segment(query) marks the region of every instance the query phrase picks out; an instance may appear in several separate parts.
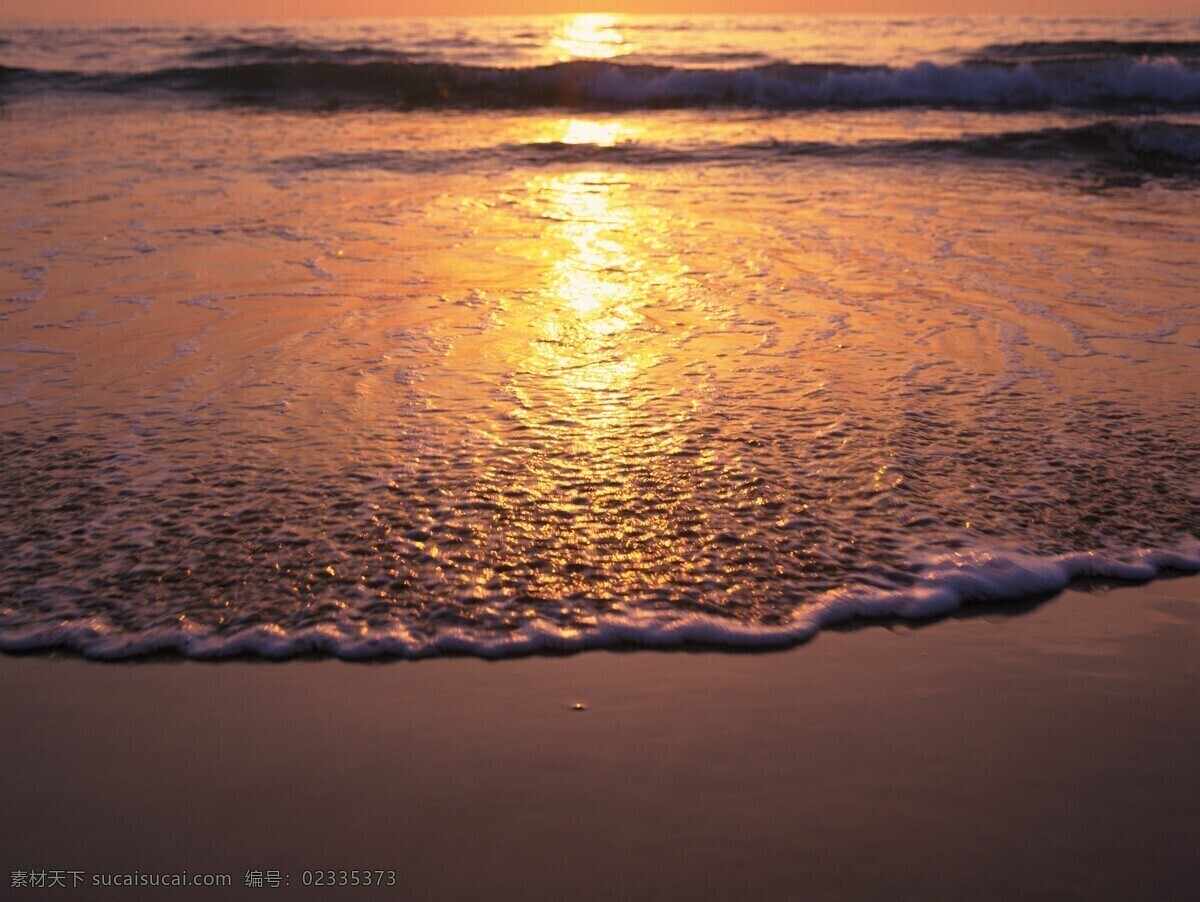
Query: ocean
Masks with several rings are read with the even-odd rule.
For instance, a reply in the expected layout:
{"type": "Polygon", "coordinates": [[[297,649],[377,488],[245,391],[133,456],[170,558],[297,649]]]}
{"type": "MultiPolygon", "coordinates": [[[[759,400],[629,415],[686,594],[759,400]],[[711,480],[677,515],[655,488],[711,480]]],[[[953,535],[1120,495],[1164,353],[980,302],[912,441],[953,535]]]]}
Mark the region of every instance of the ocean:
{"type": "Polygon", "coordinates": [[[1139,580],[1200,567],[1200,19],[580,17],[0,26],[0,650],[63,649],[110,660],[150,654],[214,657],[504,655],[622,646],[782,647],[807,640],[829,625],[862,618],[930,618],[976,602],[1003,603],[1054,592],[1079,579],[1139,580]]]}

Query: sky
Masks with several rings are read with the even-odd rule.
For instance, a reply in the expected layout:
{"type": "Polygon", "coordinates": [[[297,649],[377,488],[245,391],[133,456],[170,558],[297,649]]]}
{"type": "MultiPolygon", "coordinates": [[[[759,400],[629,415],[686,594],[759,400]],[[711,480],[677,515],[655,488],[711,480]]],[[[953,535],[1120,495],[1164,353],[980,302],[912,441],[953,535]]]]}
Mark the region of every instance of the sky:
{"type": "Polygon", "coordinates": [[[983,13],[1063,15],[1136,13],[1142,15],[1200,15],[1200,0],[442,0],[438,4],[422,0],[0,0],[0,19],[191,19],[333,17],[358,16],[528,14],[584,12],[687,13],[869,13],[892,14],[938,13],[983,13]]]}

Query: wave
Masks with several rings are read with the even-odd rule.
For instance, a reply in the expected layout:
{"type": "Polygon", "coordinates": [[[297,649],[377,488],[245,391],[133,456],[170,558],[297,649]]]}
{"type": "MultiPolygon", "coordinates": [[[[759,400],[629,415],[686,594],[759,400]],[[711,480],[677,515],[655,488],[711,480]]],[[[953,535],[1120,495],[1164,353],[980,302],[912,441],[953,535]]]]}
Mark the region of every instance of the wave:
{"type": "Polygon", "coordinates": [[[373,47],[354,45],[337,48],[326,48],[305,42],[263,42],[235,39],[229,39],[223,43],[198,49],[187,54],[186,60],[195,63],[235,64],[273,62],[348,62],[387,61],[393,59],[397,54],[373,47]]]}
{"type": "MultiPolygon", "coordinates": [[[[1071,108],[1109,110],[1200,110],[1200,68],[1172,57],[1027,63],[968,62],[946,65],[923,63],[903,68],[833,64],[772,64],[732,69],[678,67],[580,60],[524,69],[396,60],[293,59],[165,68],[147,72],[96,74],[5,68],[0,74],[4,89],[96,90],[126,94],[154,92],[197,94],[228,102],[283,106],[336,108],[344,105],[400,108],[495,108],[550,107],[612,109],[718,106],[784,109],[902,107],[943,107],[988,110],[1071,108]]],[[[323,53],[375,53],[363,47],[323,53]]]]}
{"type": "Polygon", "coordinates": [[[273,623],[230,632],[189,624],[125,631],[94,618],[7,629],[0,625],[0,651],[11,653],[64,650],[107,661],[166,654],[198,659],[245,657],[272,659],[317,655],[356,660],[376,658],[418,658],[449,654],[496,658],[547,652],[568,652],[617,647],[665,648],[695,646],[768,650],[788,647],[810,640],[825,628],[852,620],[925,620],[945,615],[967,604],[1005,602],[1058,593],[1078,579],[1143,582],[1165,574],[1200,572],[1200,541],[1173,549],[1147,550],[1125,557],[1096,552],[1080,552],[1052,557],[1036,557],[1013,552],[963,552],[929,561],[914,585],[901,589],[858,588],[833,591],[806,606],[787,624],[767,624],[705,614],[647,611],[597,616],[594,626],[584,630],[536,620],[507,633],[478,632],[459,627],[447,628],[430,635],[395,624],[367,628],[353,621],[290,629],[273,623]]]}
{"type": "Polygon", "coordinates": [[[1190,171],[1200,165],[1200,125],[1152,120],[1132,123],[1108,121],[1071,128],[1050,128],[953,139],[903,142],[903,149],[912,152],[959,152],[973,156],[1023,160],[1058,160],[1079,161],[1123,168],[1170,173],[1190,171]]]}
{"type": "Polygon", "coordinates": [[[426,152],[386,149],[293,156],[277,159],[273,165],[294,170],[373,170],[406,172],[509,165],[582,165],[651,166],[785,161],[804,158],[857,158],[882,162],[919,156],[958,156],[1020,161],[1058,160],[1163,174],[1185,175],[1200,169],[1200,126],[1159,120],[1132,122],[1105,121],[1072,128],[1051,128],[955,138],[858,142],[778,141],[678,146],[638,141],[623,142],[610,145],[548,141],[426,152]]]}

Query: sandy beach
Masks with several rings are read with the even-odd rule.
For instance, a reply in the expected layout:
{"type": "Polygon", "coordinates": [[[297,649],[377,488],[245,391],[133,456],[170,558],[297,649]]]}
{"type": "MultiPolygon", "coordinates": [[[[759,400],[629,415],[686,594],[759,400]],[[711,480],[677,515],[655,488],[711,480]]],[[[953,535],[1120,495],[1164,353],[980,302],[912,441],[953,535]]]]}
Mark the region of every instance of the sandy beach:
{"type": "MultiPolygon", "coordinates": [[[[1134,587],[1068,592],[1042,605],[978,609],[924,626],[874,626],[827,633],[793,650],[768,654],[609,652],[488,662],[461,658],[365,665],[330,661],[99,664],[60,656],[3,657],[3,828],[6,870],[71,869],[86,873],[228,872],[234,888],[176,890],[180,899],[251,897],[463,899],[1192,899],[1199,887],[1195,813],[1200,796],[1196,715],[1200,692],[1200,577],[1185,577],[1134,587]],[[303,889],[305,869],[395,869],[399,888],[303,889]],[[286,889],[245,888],[246,871],[279,871],[286,889]]],[[[87,885],[80,898],[164,898],[163,890],[108,890],[87,885]]]]}

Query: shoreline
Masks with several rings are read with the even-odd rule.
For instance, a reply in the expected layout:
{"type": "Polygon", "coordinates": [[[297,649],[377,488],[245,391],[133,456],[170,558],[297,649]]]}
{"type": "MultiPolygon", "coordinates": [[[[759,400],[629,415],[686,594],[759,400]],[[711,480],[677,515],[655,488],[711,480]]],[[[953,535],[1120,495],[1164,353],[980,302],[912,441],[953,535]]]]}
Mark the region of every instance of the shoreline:
{"type": "MultiPolygon", "coordinates": [[[[401,896],[416,898],[894,898],[1186,899],[1194,896],[1200,871],[1193,814],[1200,800],[1195,714],[1200,695],[1200,575],[1094,592],[1073,589],[1023,610],[963,610],[933,622],[828,629],[814,641],[774,654],[598,651],[489,661],[465,656],[357,665],[333,659],[261,662],[140,661],[105,667],[62,654],[1,655],[4,773],[2,814],[8,870],[74,868],[90,873],[228,872],[234,889],[177,891],[196,899],[250,896],[242,882],[247,869],[278,870],[291,880],[281,897],[319,898],[330,891],[299,885],[304,869],[395,869],[401,896]]],[[[165,898],[166,890],[87,887],[88,898],[165,898]]],[[[355,888],[341,893],[369,899],[380,889],[355,888]]]]}

